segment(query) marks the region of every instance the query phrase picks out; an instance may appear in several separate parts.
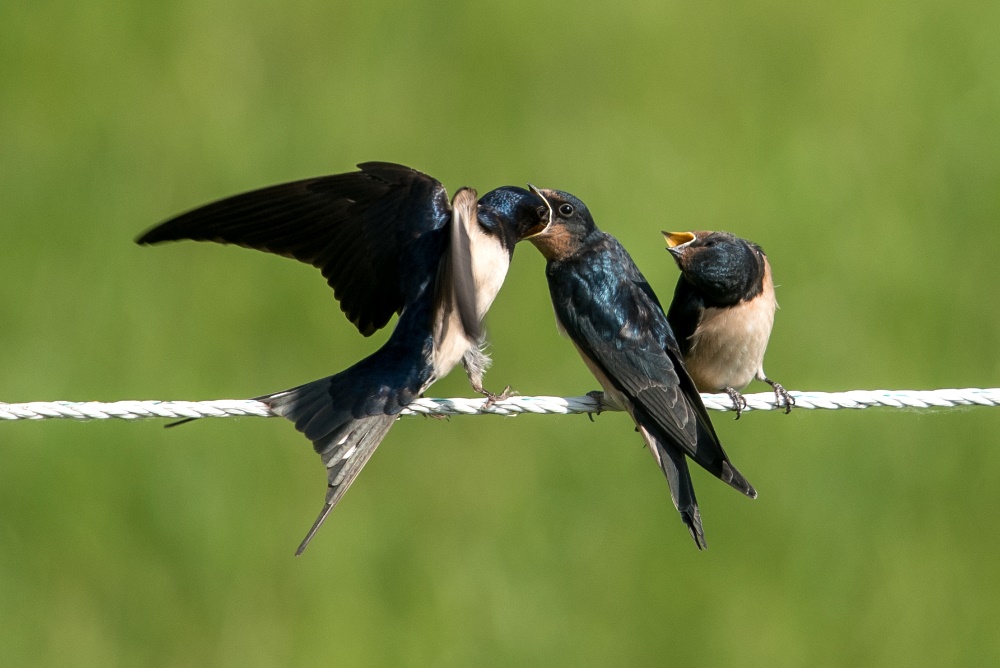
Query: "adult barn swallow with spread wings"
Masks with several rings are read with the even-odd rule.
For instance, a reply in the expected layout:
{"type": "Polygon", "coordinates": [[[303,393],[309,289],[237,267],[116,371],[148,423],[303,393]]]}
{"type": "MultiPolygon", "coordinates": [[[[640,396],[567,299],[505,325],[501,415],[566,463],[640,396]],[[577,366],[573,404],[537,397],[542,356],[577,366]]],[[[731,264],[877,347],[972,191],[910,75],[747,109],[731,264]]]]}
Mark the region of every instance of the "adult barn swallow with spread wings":
{"type": "Polygon", "coordinates": [[[771,267],[763,250],[757,245],[727,232],[698,231],[694,232],[663,232],[667,245],[681,272],[667,316],[682,351],[687,369],[700,392],[726,392],[733,401],[738,420],[747,401],[739,392],[755,378],[770,385],[774,391],[778,405],[784,404],[788,414],[795,402],[782,385],[768,378],[763,369],[763,359],[770,335],[777,306],[771,267]]]}
{"type": "Polygon", "coordinates": [[[359,171],[307,179],[251,191],[192,210],[157,226],[137,238],[139,245],[184,239],[232,244],[289,257],[319,267],[349,320],[366,336],[385,326],[395,312],[400,317],[389,340],[376,352],[340,373],[287,390],[259,397],[275,413],[288,419],[312,441],[328,470],[328,491],[323,509],[296,552],[300,555],[388,432],[401,410],[462,361],[476,390],[495,398],[482,389],[482,375],[489,361],[481,350],[482,320],[503,283],[517,241],[544,230],[543,202],[537,195],[517,187],[501,187],[476,200],[476,191],[463,187],[450,202],[443,184],[425,174],[397,164],[370,162],[359,165],[359,171]]]}
{"type": "Polygon", "coordinates": [[[694,383],[685,369],[681,351],[657,297],[624,248],[613,236],[598,230],[585,204],[571,194],[552,190],[536,191],[547,201],[550,225],[530,239],[547,260],[546,273],[558,328],[569,337],[607,395],[629,413],[667,479],[673,502],[700,550],[707,546],[686,456],[717,477],[753,499],[757,492],[732,464],[721,445],[694,383]]]}

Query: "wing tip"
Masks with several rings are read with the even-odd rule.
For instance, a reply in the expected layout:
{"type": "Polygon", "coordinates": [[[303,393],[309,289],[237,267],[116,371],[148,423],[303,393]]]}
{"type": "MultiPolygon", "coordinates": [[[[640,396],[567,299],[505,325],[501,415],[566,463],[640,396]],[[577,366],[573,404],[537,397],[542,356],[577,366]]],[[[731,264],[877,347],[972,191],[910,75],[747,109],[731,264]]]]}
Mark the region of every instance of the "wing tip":
{"type": "Polygon", "coordinates": [[[146,231],[134,238],[134,242],[138,245],[150,245],[155,243],[160,240],[156,238],[156,233],[159,227],[155,227],[146,231]]]}
{"type": "MultiPolygon", "coordinates": [[[[168,241],[192,240],[197,241],[206,239],[202,238],[179,231],[174,223],[185,214],[164,222],[147,230],[133,240],[136,244],[146,246],[168,241]]],[[[225,244],[230,243],[219,239],[218,243],[225,244]]]]}

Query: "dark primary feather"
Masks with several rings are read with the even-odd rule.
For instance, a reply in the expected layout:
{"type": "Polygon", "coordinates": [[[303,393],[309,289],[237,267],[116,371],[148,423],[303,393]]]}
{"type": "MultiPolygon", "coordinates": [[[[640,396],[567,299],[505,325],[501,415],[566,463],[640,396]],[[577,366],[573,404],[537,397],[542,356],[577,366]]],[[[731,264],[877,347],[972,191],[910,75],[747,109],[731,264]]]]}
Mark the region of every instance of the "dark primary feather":
{"type": "Polygon", "coordinates": [[[137,239],[140,245],[182,239],[232,244],[289,257],[320,268],[349,320],[367,337],[379,329],[412,298],[422,281],[434,276],[448,239],[443,229],[451,217],[447,193],[440,182],[416,170],[390,163],[369,162],[359,165],[360,171],[296,181],[244,193],[192,210],[156,226],[137,239]]]}
{"type": "Polygon", "coordinates": [[[566,260],[550,262],[547,272],[557,317],[575,343],[634,404],[638,421],[661,433],[668,443],[680,449],[712,474],[751,497],[757,496],[755,490],[730,463],[717,437],[695,387],[682,365],[680,352],[661,308],[651,294],[648,284],[627,253],[613,237],[599,232],[600,237],[584,251],[566,260]]]}

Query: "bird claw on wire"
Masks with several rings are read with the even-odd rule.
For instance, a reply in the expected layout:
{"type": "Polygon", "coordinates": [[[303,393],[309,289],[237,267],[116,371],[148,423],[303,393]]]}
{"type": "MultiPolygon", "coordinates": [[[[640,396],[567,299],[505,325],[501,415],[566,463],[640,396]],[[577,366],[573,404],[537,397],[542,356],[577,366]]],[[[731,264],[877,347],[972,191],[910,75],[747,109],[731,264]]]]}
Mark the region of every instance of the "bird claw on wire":
{"type": "Polygon", "coordinates": [[[735,420],[739,420],[742,414],[743,410],[747,408],[747,401],[745,397],[736,390],[730,387],[726,387],[725,391],[729,396],[733,402],[734,408],[736,415],[735,420]]]}
{"type": "Polygon", "coordinates": [[[511,389],[511,385],[507,385],[501,393],[496,394],[482,388],[476,390],[487,398],[482,407],[482,410],[485,411],[491,407],[496,403],[505,401],[519,393],[511,389]]]}
{"type": "Polygon", "coordinates": [[[795,404],[795,400],[782,385],[764,376],[763,381],[771,386],[775,394],[775,407],[781,407],[784,403],[786,415],[790,413],[795,404]]]}
{"type": "Polygon", "coordinates": [[[615,399],[607,395],[604,391],[598,390],[594,390],[585,394],[596,401],[598,406],[596,411],[587,411],[586,413],[591,421],[594,422],[594,415],[599,415],[605,411],[625,410],[624,406],[620,405],[615,399]]]}

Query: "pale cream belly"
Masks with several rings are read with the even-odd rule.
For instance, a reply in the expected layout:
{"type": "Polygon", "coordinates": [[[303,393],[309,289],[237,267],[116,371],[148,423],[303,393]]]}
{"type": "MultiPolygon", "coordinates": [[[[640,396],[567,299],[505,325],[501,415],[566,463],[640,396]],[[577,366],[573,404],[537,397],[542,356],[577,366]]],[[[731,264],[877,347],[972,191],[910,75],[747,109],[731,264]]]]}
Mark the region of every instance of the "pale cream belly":
{"type": "Polygon", "coordinates": [[[762,363],[772,326],[775,306],[772,291],[770,300],[762,296],[752,302],[725,309],[707,308],[695,334],[691,338],[691,347],[685,359],[687,369],[699,390],[703,392],[717,392],[729,387],[739,390],[745,387],[758,375],[763,376],[762,363]]]}

